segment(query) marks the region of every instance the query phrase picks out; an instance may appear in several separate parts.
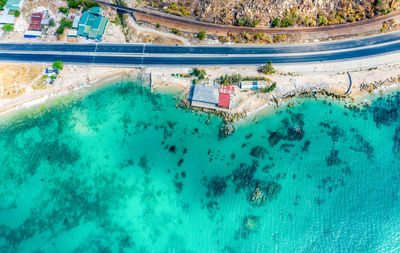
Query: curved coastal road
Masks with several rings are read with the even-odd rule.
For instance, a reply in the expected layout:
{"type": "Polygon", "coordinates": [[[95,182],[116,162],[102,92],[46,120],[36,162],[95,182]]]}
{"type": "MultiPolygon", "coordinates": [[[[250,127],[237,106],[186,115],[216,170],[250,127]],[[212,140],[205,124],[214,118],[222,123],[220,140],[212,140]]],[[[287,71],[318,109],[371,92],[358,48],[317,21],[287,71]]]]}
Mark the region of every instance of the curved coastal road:
{"type": "Polygon", "coordinates": [[[0,43],[0,60],[7,61],[50,62],[57,60],[61,60],[67,63],[84,64],[127,65],[135,66],[150,65],[253,65],[263,64],[270,60],[274,63],[302,63],[326,61],[337,61],[368,57],[400,51],[400,32],[396,32],[382,35],[350,40],[324,43],[283,45],[253,46],[167,46],[144,44],[111,44],[103,43],[93,44],[64,44],[30,43],[26,44],[10,43],[0,43]]]}

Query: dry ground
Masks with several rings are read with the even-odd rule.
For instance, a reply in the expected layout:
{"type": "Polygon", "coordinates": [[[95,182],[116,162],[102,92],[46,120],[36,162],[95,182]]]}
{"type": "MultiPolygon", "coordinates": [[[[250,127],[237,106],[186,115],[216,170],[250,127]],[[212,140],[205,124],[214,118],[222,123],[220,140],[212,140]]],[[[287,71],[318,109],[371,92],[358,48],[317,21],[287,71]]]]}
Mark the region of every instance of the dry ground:
{"type": "Polygon", "coordinates": [[[40,65],[32,65],[0,64],[0,98],[14,98],[19,96],[25,93],[28,89],[32,89],[32,86],[42,77],[45,67],[40,65]]]}

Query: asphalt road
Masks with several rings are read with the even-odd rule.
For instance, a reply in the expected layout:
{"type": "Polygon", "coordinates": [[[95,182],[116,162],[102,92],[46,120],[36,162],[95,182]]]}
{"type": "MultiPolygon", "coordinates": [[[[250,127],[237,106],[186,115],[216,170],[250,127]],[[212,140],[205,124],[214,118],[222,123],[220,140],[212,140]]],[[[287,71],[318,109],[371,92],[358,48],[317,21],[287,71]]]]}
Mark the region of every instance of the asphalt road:
{"type": "Polygon", "coordinates": [[[104,43],[92,44],[50,44],[42,43],[32,44],[0,43],[0,60],[9,61],[48,62],[59,60],[69,63],[92,64],[135,65],[240,65],[263,64],[270,60],[274,63],[302,63],[324,61],[338,61],[371,56],[393,52],[400,51],[400,32],[352,40],[326,43],[321,43],[297,45],[279,45],[244,47],[236,46],[167,46],[143,44],[110,44],[104,43]],[[119,55],[115,53],[122,53],[125,55],[119,55]],[[336,51],[345,49],[347,51],[336,51]]]}
{"type": "Polygon", "coordinates": [[[392,42],[400,41],[400,32],[397,32],[357,39],[334,42],[290,45],[244,46],[246,47],[238,46],[171,46],[144,44],[110,44],[106,43],[70,44],[20,43],[22,44],[10,43],[0,43],[0,51],[22,51],[43,52],[47,51],[62,52],[83,52],[116,53],[126,53],[165,54],[220,54],[224,55],[257,54],[271,54],[294,53],[306,53],[328,51],[346,49],[354,49],[360,47],[392,42]]]}
{"type": "Polygon", "coordinates": [[[253,56],[249,55],[243,56],[206,56],[202,57],[192,56],[178,56],[174,57],[156,56],[110,56],[100,55],[96,56],[65,54],[60,53],[52,54],[45,53],[41,54],[17,53],[0,53],[0,60],[38,62],[52,62],[57,60],[61,60],[68,63],[99,64],[132,65],[240,65],[263,64],[270,60],[274,63],[300,63],[326,61],[345,60],[353,58],[366,57],[381,54],[389,53],[395,51],[400,51],[400,40],[399,42],[372,48],[365,48],[356,50],[304,55],[289,55],[284,57],[278,56],[253,56]]]}

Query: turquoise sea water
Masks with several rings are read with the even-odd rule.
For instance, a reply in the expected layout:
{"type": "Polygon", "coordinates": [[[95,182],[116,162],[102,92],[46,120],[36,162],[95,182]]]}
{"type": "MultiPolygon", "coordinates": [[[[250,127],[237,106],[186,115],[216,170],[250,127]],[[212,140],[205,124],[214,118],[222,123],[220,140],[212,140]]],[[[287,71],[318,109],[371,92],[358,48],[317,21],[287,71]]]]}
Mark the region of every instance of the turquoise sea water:
{"type": "Polygon", "coordinates": [[[175,108],[175,98],[169,95],[151,94],[147,89],[132,81],[100,89],[84,97],[62,105],[46,106],[46,111],[25,117],[19,116],[2,124],[0,132],[0,252],[244,252],[395,252],[400,250],[400,210],[399,206],[400,180],[400,133],[399,110],[400,94],[387,95],[374,101],[373,106],[359,110],[346,109],[342,104],[310,100],[298,100],[292,108],[283,107],[275,113],[245,124],[240,124],[234,134],[225,138],[219,138],[220,119],[212,117],[210,124],[206,124],[209,116],[175,108]],[[265,195],[264,201],[252,202],[252,196],[257,186],[265,195]]]}

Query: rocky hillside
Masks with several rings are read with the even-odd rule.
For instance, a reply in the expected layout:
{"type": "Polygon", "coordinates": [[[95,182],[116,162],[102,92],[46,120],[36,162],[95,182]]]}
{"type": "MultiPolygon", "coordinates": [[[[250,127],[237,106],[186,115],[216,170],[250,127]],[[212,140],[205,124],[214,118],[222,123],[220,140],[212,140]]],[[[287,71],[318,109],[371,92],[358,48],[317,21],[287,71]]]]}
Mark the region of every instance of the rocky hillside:
{"type": "MultiPolygon", "coordinates": [[[[284,27],[300,25],[305,26],[311,26],[326,25],[357,21],[375,16],[392,12],[400,7],[400,0],[297,0],[174,0],[149,0],[145,1],[141,1],[141,5],[150,6],[171,13],[182,16],[191,16],[207,22],[223,24],[229,24],[243,26],[258,26],[256,25],[279,27],[284,27]]],[[[137,0],[124,0],[130,6],[137,6],[137,0]]]]}

